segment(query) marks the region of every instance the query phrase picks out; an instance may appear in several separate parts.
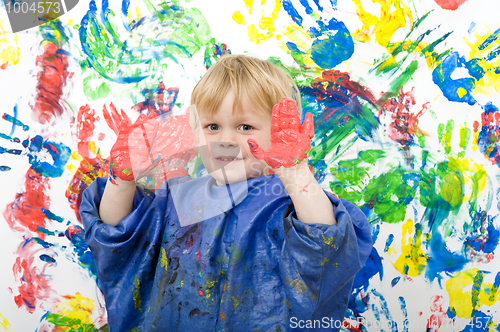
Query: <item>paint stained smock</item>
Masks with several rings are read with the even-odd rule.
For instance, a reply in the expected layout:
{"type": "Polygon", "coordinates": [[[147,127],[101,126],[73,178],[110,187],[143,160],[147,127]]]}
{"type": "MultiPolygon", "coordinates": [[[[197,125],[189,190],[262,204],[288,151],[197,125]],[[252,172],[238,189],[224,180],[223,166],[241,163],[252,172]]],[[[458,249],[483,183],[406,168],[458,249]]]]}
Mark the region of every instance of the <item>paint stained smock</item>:
{"type": "Polygon", "coordinates": [[[277,175],[268,175],[248,180],[243,196],[237,187],[229,196],[227,186],[216,186],[212,176],[207,176],[192,180],[188,177],[171,179],[154,193],[137,188],[133,211],[116,226],[107,225],[100,220],[98,210],[106,182],[106,178],[99,178],[84,192],[80,212],[85,229],[86,240],[96,260],[100,288],[104,294],[108,315],[110,331],[302,331],[297,326],[301,320],[321,320],[323,325],[313,331],[336,331],[343,319],[351,292],[355,274],[362,268],[372,248],[370,228],[365,216],[355,205],[327,193],[334,207],[337,225],[305,224],[297,219],[291,200],[277,175]],[[182,227],[178,216],[188,210],[193,211],[191,219],[212,201],[226,211],[208,219],[182,227]],[[174,203],[174,186],[178,189],[176,194],[186,198],[184,206],[174,203]],[[229,206],[223,207],[226,197],[230,198],[229,206]]]}

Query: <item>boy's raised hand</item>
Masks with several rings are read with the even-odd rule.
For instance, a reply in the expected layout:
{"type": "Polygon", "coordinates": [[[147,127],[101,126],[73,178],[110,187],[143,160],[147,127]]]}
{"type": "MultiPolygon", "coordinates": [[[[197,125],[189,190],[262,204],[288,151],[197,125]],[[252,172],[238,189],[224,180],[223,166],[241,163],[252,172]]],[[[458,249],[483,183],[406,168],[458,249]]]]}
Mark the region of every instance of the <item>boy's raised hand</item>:
{"type": "Polygon", "coordinates": [[[188,175],[184,166],[197,155],[194,151],[196,138],[189,124],[189,109],[183,114],[175,117],[170,114],[157,115],[154,111],[148,116],[141,114],[133,125],[125,112],[119,113],[113,105],[109,113],[105,106],[103,111],[105,120],[108,125],[118,136],[110,154],[111,174],[111,179],[117,177],[125,181],[136,181],[147,175],[154,178],[154,183],[148,181],[148,187],[154,185],[158,188],[167,178],[188,175]]]}
{"type": "Polygon", "coordinates": [[[310,148],[311,140],[314,136],[314,126],[312,113],[307,113],[303,124],[301,126],[299,114],[295,101],[289,99],[285,97],[277,104],[273,107],[271,123],[271,147],[266,151],[259,147],[256,141],[252,139],[247,140],[252,154],[257,158],[266,162],[271,168],[275,169],[282,166],[288,168],[297,164],[302,160],[307,159],[307,153],[310,148]]]}
{"type": "Polygon", "coordinates": [[[116,129],[118,137],[110,152],[110,162],[112,179],[117,177],[125,181],[134,181],[143,173],[150,169],[159,161],[153,157],[151,148],[154,142],[158,127],[156,119],[156,113],[152,112],[149,116],[142,114],[137,118],[136,122],[132,124],[127,115],[122,110],[121,116],[116,113],[113,116],[114,126],[116,129]],[[120,120],[119,126],[115,125],[120,120]]]}

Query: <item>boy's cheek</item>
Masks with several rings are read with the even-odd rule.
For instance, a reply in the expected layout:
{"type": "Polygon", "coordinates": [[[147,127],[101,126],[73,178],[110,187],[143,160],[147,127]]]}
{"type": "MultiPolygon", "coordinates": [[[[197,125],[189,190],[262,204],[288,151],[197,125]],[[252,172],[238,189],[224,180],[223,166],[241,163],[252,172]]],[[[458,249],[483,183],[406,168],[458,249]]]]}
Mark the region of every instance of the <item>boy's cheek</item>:
{"type": "Polygon", "coordinates": [[[265,142],[262,147],[263,149],[267,151],[270,148],[271,144],[270,137],[267,141],[266,139],[265,142]]]}
{"type": "Polygon", "coordinates": [[[198,129],[194,131],[194,132],[196,139],[196,145],[199,147],[206,144],[207,141],[205,136],[200,126],[198,129]]]}

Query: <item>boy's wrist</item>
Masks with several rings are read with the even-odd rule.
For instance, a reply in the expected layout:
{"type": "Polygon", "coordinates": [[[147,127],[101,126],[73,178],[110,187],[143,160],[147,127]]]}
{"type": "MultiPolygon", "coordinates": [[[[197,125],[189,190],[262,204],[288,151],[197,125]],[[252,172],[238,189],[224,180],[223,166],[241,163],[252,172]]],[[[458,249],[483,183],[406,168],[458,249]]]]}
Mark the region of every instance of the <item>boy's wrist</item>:
{"type": "Polygon", "coordinates": [[[278,176],[289,193],[299,192],[309,185],[314,178],[314,177],[310,170],[306,158],[299,163],[291,167],[286,168],[284,167],[280,167],[273,170],[278,176]]]}
{"type": "Polygon", "coordinates": [[[114,177],[114,178],[110,176],[109,178],[108,176],[108,182],[111,182],[111,184],[122,188],[133,187],[137,186],[135,181],[131,181],[123,180],[122,179],[118,177],[114,177]]]}

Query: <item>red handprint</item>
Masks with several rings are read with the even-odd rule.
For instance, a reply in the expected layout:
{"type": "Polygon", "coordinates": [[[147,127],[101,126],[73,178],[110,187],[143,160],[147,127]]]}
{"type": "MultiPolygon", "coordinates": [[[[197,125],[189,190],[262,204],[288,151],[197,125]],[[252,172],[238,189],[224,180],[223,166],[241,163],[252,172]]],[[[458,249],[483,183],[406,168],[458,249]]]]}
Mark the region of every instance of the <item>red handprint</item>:
{"type": "Polygon", "coordinates": [[[155,178],[153,183],[157,189],[168,178],[188,175],[184,167],[187,163],[196,157],[195,144],[196,138],[189,125],[189,110],[183,115],[174,117],[169,114],[158,116],[153,112],[147,117],[141,114],[133,125],[123,110],[120,115],[113,106],[111,116],[105,107],[103,111],[107,124],[119,136],[110,153],[111,175],[126,181],[136,181],[145,176],[155,178]],[[118,128],[117,123],[121,123],[118,128]]]}
{"type": "Polygon", "coordinates": [[[314,130],[313,117],[312,113],[307,113],[303,124],[301,126],[299,114],[295,101],[289,99],[285,97],[277,104],[273,108],[271,123],[271,147],[266,151],[259,147],[256,141],[252,139],[247,140],[252,153],[257,158],[264,161],[272,168],[277,168],[281,166],[286,168],[291,167],[297,164],[302,160],[307,158],[307,151],[310,149],[311,141],[314,135],[314,130]]]}
{"type": "MultiPolygon", "coordinates": [[[[151,147],[155,139],[158,127],[157,121],[153,121],[156,117],[156,113],[153,112],[148,116],[141,114],[133,125],[126,114],[122,111],[120,116],[117,112],[113,112],[111,117],[105,114],[105,118],[108,126],[114,130],[118,135],[117,140],[113,146],[110,153],[110,161],[112,178],[118,177],[125,181],[133,181],[137,179],[141,173],[150,168],[154,163],[157,158],[152,155],[151,147]],[[119,122],[119,126],[115,125],[119,122]]],[[[107,113],[106,108],[103,112],[107,113]]]]}

